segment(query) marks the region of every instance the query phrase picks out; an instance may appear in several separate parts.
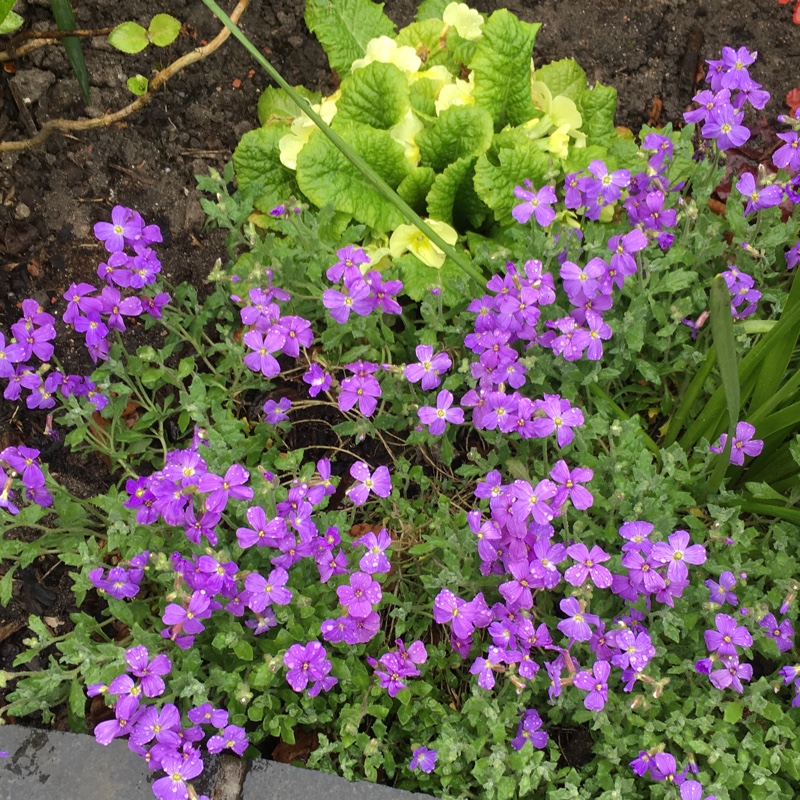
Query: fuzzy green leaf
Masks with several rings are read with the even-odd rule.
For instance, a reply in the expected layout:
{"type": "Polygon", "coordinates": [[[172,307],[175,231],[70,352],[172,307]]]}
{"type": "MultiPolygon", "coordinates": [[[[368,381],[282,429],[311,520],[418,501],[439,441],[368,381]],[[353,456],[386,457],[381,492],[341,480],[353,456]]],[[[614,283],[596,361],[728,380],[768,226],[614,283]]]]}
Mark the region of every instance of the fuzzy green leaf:
{"type": "Polygon", "coordinates": [[[161,13],[155,15],[151,21],[147,32],[150,42],[159,47],[165,47],[173,43],[180,33],[181,25],[180,21],[169,14],[161,13]]]}
{"type": "Polygon", "coordinates": [[[576,102],[587,87],[586,74],[574,59],[563,59],[545,65],[535,70],[535,80],[546,84],[553,97],[563,95],[576,102]]]}
{"type": "Polygon", "coordinates": [[[427,195],[433,185],[436,174],[430,167],[415,167],[410,170],[408,174],[398,186],[397,191],[401,198],[413,208],[419,212],[425,210],[424,202],[427,195]]]}
{"type": "Polygon", "coordinates": [[[417,115],[423,118],[427,117],[432,120],[436,118],[435,102],[439,91],[444,84],[440,81],[429,78],[420,78],[411,85],[409,94],[411,106],[417,115]]]}
{"type": "MultiPolygon", "coordinates": [[[[289,95],[285,90],[275,87],[267,87],[259,98],[257,112],[260,124],[264,126],[277,121],[289,123],[305,111],[289,95]]],[[[301,86],[295,86],[295,91],[304,97],[312,104],[320,103],[321,93],[311,91],[301,86]]]]}
{"type": "Polygon", "coordinates": [[[479,155],[487,150],[492,143],[493,133],[493,125],[492,118],[488,112],[476,106],[453,106],[444,110],[434,125],[420,132],[415,139],[420,150],[421,162],[440,173],[447,166],[460,158],[479,155]]]}
{"type": "Polygon", "coordinates": [[[422,0],[417,9],[416,16],[416,21],[421,21],[431,19],[437,19],[441,20],[445,9],[452,0],[422,0]]]}
{"type": "Polygon", "coordinates": [[[337,104],[337,117],[341,120],[348,120],[385,130],[389,129],[401,121],[409,107],[409,95],[408,82],[403,72],[393,64],[377,62],[373,62],[358,70],[341,82],[341,97],[337,104]]]}
{"type": "Polygon", "coordinates": [[[406,46],[412,47],[423,60],[426,69],[436,65],[442,64],[451,69],[456,69],[452,57],[444,45],[442,39],[446,26],[442,19],[438,18],[413,23],[400,31],[397,36],[396,41],[399,47],[406,46]]]}
{"type": "Polygon", "coordinates": [[[147,32],[140,24],[131,21],[120,24],[113,29],[108,38],[110,44],[114,47],[122,52],[129,54],[135,54],[146,48],[149,42],[147,32]]]}
{"type": "Polygon", "coordinates": [[[594,87],[585,89],[578,97],[576,104],[582,118],[582,124],[580,130],[585,133],[592,144],[609,144],[617,136],[614,124],[617,101],[617,93],[616,89],[597,83],[594,87]]]}
{"type": "Polygon", "coordinates": [[[511,209],[519,202],[513,192],[513,188],[527,178],[537,187],[544,183],[546,174],[550,167],[550,160],[537,146],[520,131],[508,131],[496,137],[495,144],[490,151],[479,156],[475,169],[474,187],[481,200],[494,211],[497,221],[504,225],[512,224],[511,209]]]}
{"type": "Polygon", "coordinates": [[[342,76],[348,73],[353,62],[365,56],[366,46],[371,39],[384,35],[391,36],[395,33],[395,27],[391,20],[383,13],[383,5],[366,0],[306,0],[305,21],[309,29],[317,38],[325,51],[332,69],[342,76]]]}
{"type": "Polygon", "coordinates": [[[233,155],[233,161],[239,189],[252,192],[253,198],[259,198],[257,205],[263,210],[266,205],[273,205],[291,194],[295,185],[293,173],[280,162],[278,143],[282,136],[289,130],[289,126],[284,124],[276,124],[265,128],[260,128],[247,132],[240,141],[233,155]]]}
{"type": "Polygon", "coordinates": [[[477,104],[490,112],[497,131],[508,125],[518,125],[530,119],[535,112],[530,90],[530,59],[537,31],[542,26],[523,22],[506,9],[497,9],[483,25],[483,34],[477,45],[474,56],[469,64],[475,75],[475,86],[473,93],[477,104]]]}
{"type": "MultiPolygon", "coordinates": [[[[344,212],[381,233],[394,229],[405,221],[401,213],[382,196],[368,179],[319,131],[315,131],[297,158],[297,181],[302,192],[319,207],[330,203],[336,211],[344,212]]],[[[388,132],[355,123],[335,120],[334,128],[375,171],[395,190],[409,170],[403,147],[392,139],[388,132]]]]}

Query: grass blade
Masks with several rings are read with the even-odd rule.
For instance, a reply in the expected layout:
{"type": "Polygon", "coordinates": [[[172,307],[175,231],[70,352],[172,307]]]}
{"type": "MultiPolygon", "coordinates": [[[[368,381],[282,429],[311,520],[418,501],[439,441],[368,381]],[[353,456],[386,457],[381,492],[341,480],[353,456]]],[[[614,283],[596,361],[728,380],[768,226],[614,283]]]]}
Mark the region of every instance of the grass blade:
{"type": "MultiPolygon", "coordinates": [[[[90,101],[89,84],[89,77],[84,58],[81,41],[78,37],[65,37],[62,42],[70,64],[78,82],[85,104],[89,105],[90,101]]],[[[70,0],[50,0],[51,9],[57,26],[60,31],[76,30],[77,26],[70,0]]]]}

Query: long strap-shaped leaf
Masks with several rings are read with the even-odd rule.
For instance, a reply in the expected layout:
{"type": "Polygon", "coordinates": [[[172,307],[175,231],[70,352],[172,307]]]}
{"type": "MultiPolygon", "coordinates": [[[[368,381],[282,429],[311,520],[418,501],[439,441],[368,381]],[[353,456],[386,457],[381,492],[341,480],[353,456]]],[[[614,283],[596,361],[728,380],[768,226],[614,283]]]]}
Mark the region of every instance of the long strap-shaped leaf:
{"type": "Polygon", "coordinates": [[[203,0],[204,3],[273,79],[303,110],[322,132],[366,178],[370,180],[381,195],[399,210],[408,221],[413,224],[434,243],[455,263],[482,287],[486,281],[479,270],[466,258],[440,237],[430,226],[426,224],[372,168],[368,163],[311,108],[309,102],[295,91],[213,0],[203,0]]]}
{"type": "MultiPolygon", "coordinates": [[[[89,81],[88,73],[85,62],[81,42],[78,37],[65,37],[62,42],[69,61],[77,80],[86,105],[90,104],[89,81]]],[[[57,26],[60,31],[76,30],[77,26],[70,0],[50,0],[51,9],[57,26]]]]}
{"type": "Polygon", "coordinates": [[[724,450],[719,456],[713,472],[705,488],[705,497],[715,493],[720,487],[729,463],[734,434],[737,426],[740,406],[740,389],[736,350],[730,306],[730,292],[722,275],[717,275],[712,281],[710,301],[710,322],[728,413],[728,435],[724,450]]]}

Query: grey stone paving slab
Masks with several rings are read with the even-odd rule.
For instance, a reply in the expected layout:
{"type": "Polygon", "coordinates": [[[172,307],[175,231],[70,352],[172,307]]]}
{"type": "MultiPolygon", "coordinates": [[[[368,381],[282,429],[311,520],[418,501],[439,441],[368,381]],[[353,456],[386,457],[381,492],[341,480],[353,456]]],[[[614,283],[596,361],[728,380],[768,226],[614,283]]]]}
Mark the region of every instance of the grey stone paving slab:
{"type": "Polygon", "coordinates": [[[9,759],[0,759],[0,800],[155,800],[149,782],[151,774],[142,759],[128,750],[126,743],[118,740],[105,747],[99,744],[90,736],[5,725],[0,727],[0,750],[9,751],[9,759]]]}
{"type": "Polygon", "coordinates": [[[364,782],[350,782],[340,777],[270,761],[256,760],[250,766],[245,779],[241,800],[326,800],[427,800],[435,800],[430,795],[414,793],[364,782]]]}

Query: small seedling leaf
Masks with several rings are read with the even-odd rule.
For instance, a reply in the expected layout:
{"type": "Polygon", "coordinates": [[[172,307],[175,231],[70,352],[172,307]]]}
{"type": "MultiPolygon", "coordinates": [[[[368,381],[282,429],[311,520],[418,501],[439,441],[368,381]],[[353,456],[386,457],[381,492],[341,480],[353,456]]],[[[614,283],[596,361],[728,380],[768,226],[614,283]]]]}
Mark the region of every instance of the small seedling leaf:
{"type": "Polygon", "coordinates": [[[144,49],[148,44],[148,38],[147,31],[140,25],[134,22],[130,21],[119,24],[109,35],[109,43],[114,47],[124,53],[133,54],[137,53],[144,49]]]}
{"type": "Polygon", "coordinates": [[[165,47],[174,42],[180,32],[181,26],[180,21],[171,15],[162,13],[154,16],[147,31],[147,38],[155,45],[159,47],[165,47]]]}

